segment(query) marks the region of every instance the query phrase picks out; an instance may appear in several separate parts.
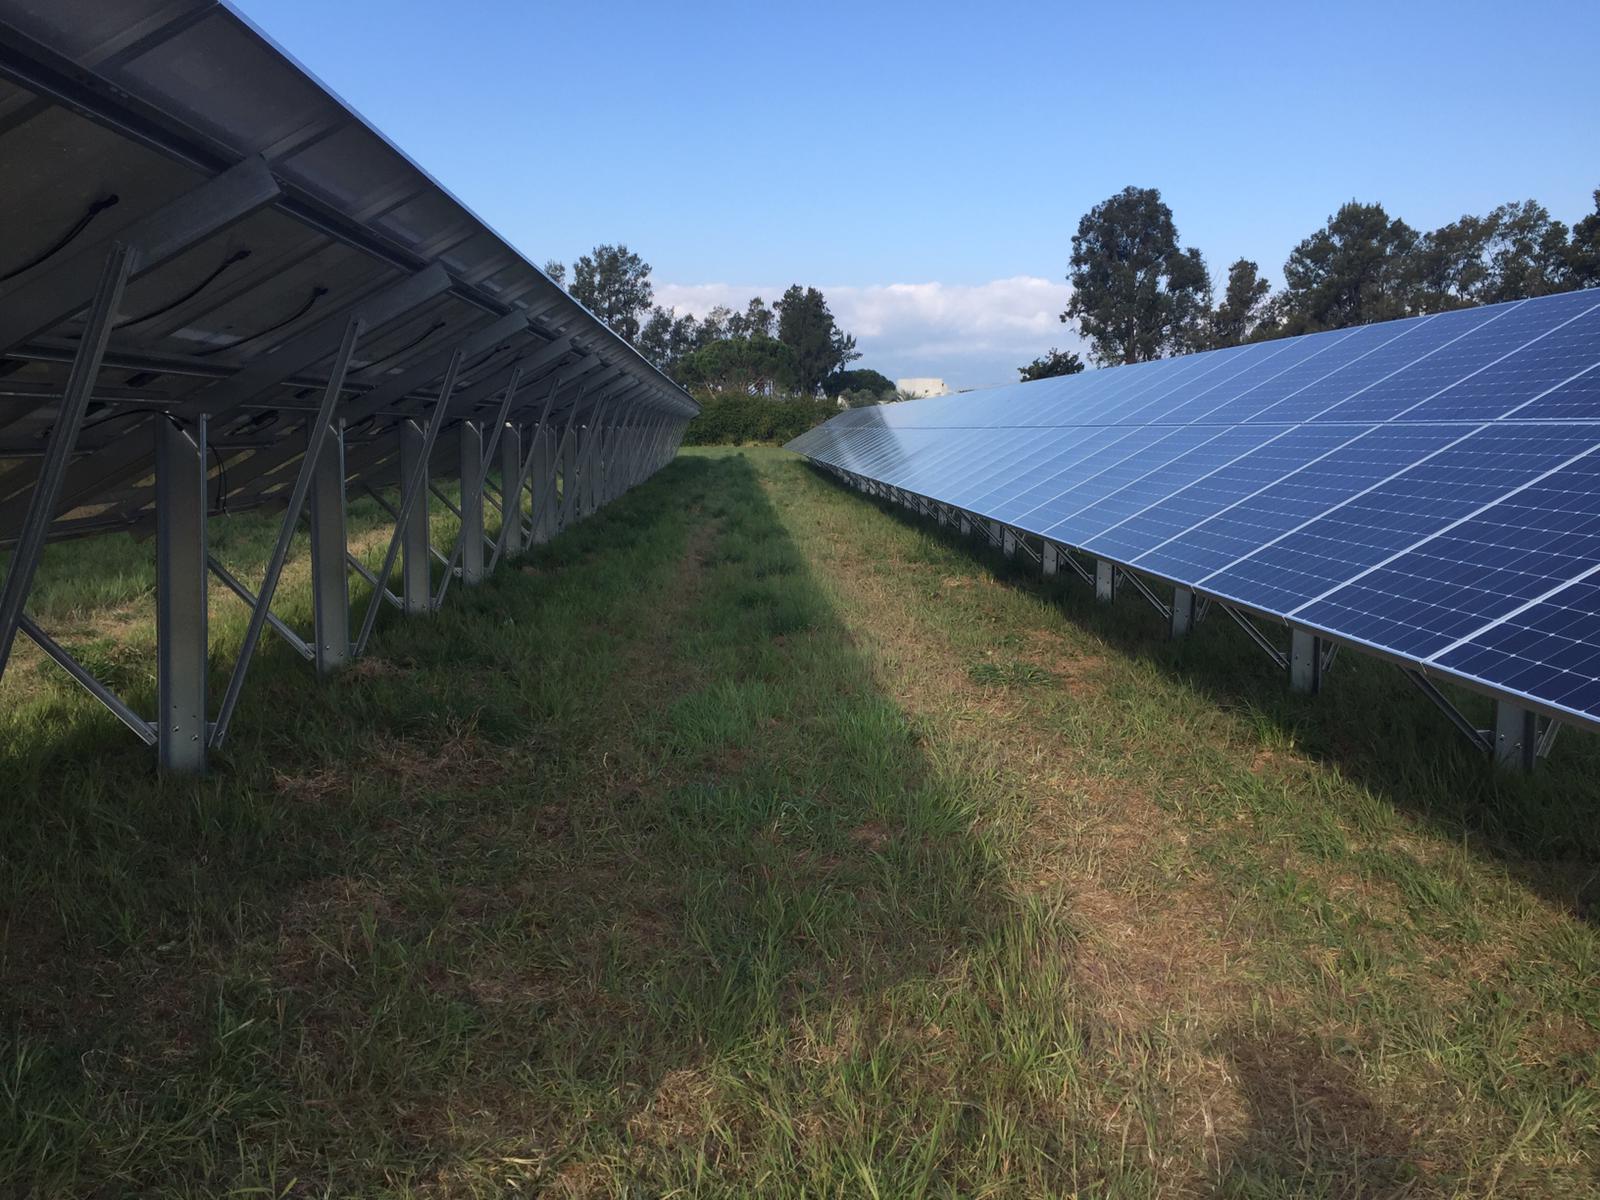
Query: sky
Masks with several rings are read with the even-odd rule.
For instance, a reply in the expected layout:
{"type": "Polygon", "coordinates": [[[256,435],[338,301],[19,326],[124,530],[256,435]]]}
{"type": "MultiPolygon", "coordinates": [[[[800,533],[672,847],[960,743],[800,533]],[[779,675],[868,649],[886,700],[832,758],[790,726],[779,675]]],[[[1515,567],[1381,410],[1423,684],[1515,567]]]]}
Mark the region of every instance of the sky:
{"type": "Polygon", "coordinates": [[[1234,259],[1248,256],[1276,281],[1287,253],[1346,200],[1377,201],[1418,229],[1513,200],[1535,198],[1568,223],[1592,211],[1600,176],[1600,3],[1591,0],[1328,3],[851,3],[546,3],[541,0],[235,0],[241,10],[530,259],[570,261],[600,242],[624,242],[650,262],[658,301],[695,313],[798,283],[821,287],[869,366],[891,377],[940,376],[959,388],[1014,382],[1018,365],[1054,347],[1079,348],[1076,331],[1057,320],[1066,303],[1071,236],[1085,211],[1127,185],[1160,188],[1185,245],[1200,247],[1219,282],[1234,259]]]}

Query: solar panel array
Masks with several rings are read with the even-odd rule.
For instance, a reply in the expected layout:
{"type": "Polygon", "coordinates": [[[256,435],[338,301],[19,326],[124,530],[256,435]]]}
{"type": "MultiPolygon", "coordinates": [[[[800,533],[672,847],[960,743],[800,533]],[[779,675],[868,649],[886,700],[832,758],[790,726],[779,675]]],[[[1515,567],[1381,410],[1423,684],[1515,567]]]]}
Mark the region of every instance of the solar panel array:
{"type": "Polygon", "coordinates": [[[976,392],[848,411],[789,444],[810,459],[993,520],[1358,647],[1376,651],[1566,719],[1600,728],[1600,291],[1589,290],[1259,343],[976,392]]]}
{"type": "MultiPolygon", "coordinates": [[[[489,417],[513,369],[521,380],[509,417],[530,420],[542,411],[551,382],[562,381],[549,420],[611,395],[614,416],[652,412],[680,427],[698,410],[687,396],[236,13],[212,0],[127,0],[40,5],[0,1],[0,229],[0,539],[14,539],[84,324],[83,311],[107,248],[119,240],[138,241],[164,220],[168,244],[133,271],[117,314],[53,537],[149,523],[151,428],[161,411],[208,416],[214,445],[239,447],[213,500],[230,511],[261,503],[280,493],[298,455],[299,421],[314,411],[350,316],[366,321],[344,383],[351,481],[391,485],[398,471],[397,424],[430,412],[453,351],[466,350],[449,418],[489,417]],[[178,229],[167,214],[193,200],[202,228],[178,229]]],[[[452,447],[439,441],[435,472],[454,475],[452,447]]]]}
{"type": "MultiPolygon", "coordinates": [[[[668,461],[698,405],[234,10],[215,0],[0,0],[0,508],[0,550],[11,554],[0,580],[0,673],[20,629],[148,742],[213,741],[204,712],[206,516],[283,504],[292,524],[304,511],[328,556],[314,575],[320,620],[344,622],[344,491],[401,492],[403,598],[380,592],[408,612],[434,607],[430,555],[469,584],[480,574],[478,538],[467,535],[451,559],[426,545],[431,477],[462,478],[463,526],[476,532],[490,465],[523,484],[497,503],[533,520],[501,535],[493,556],[581,517],[668,461]],[[25,606],[44,542],[111,530],[158,535],[158,606],[195,583],[188,612],[158,617],[162,720],[139,718],[27,617],[25,606]],[[181,737],[170,716],[184,691],[181,737]]],[[[263,622],[323,665],[359,650],[366,637],[301,640],[269,611],[280,555],[257,596],[241,591],[263,622]]],[[[537,117],[517,152],[536,154],[537,117]]],[[[236,682],[216,723],[225,732],[236,682]]]]}

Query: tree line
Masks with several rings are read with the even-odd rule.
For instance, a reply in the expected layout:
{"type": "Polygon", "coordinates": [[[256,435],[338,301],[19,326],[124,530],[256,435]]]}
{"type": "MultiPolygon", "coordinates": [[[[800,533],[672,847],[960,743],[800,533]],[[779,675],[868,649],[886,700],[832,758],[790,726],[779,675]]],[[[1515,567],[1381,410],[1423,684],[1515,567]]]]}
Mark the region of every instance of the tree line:
{"type": "MultiPolygon", "coordinates": [[[[655,304],[650,265],[624,244],[605,244],[578,258],[572,265],[570,286],[566,264],[552,260],[545,265],[546,273],[660,369],[704,399],[724,394],[742,397],[844,397],[848,404],[875,403],[895,392],[893,382],[874,370],[849,368],[861,356],[854,337],[838,326],[821,289],[794,284],[770,305],[760,296],[752,297],[741,311],[718,304],[702,318],[655,304]]],[[[738,412],[756,411],[738,405],[738,412]]]]}
{"type": "MultiPolygon", "coordinates": [[[[1220,300],[1200,250],[1182,246],[1171,211],[1156,188],[1127,187],[1085,213],[1073,238],[1069,278],[1073,291],[1062,321],[1076,323],[1096,364],[1113,365],[1464,307],[1527,298],[1600,285],[1600,188],[1594,194],[1596,209],[1570,228],[1533,199],[1503,204],[1484,216],[1466,215],[1433,231],[1420,231],[1388,213],[1380,203],[1347,202],[1292,250],[1283,268],[1284,287],[1274,292],[1255,261],[1242,258],[1229,265],[1220,300]]],[[[1077,373],[1085,368],[1076,353],[1053,351],[1018,370],[1024,380],[1077,373]]]]}

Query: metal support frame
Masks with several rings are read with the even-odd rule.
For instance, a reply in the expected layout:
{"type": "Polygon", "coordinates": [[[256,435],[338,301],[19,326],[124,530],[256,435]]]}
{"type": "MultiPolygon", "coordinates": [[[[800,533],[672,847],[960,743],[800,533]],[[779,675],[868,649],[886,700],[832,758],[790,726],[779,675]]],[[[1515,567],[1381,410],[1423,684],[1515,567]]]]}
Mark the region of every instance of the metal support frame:
{"type": "MultiPolygon", "coordinates": [[[[347,565],[365,580],[381,596],[383,600],[398,611],[403,611],[404,606],[402,599],[386,587],[379,588],[377,576],[352,554],[346,554],[347,565]]],[[[356,648],[352,647],[352,656],[356,648]]]]}
{"type": "MultiPolygon", "coordinates": [[[[253,609],[258,602],[258,596],[233,574],[214,556],[208,556],[207,563],[210,572],[247,605],[253,609]]],[[[306,660],[314,662],[317,658],[313,647],[285,622],[268,609],[267,623],[296,653],[306,660]]]]}
{"type": "Polygon", "coordinates": [[[425,431],[419,431],[411,419],[401,423],[401,497],[398,509],[394,510],[395,528],[381,568],[373,582],[374,592],[368,603],[353,651],[355,657],[363,653],[375,626],[378,609],[404,542],[409,556],[403,567],[402,611],[411,614],[428,611],[431,564],[426,508],[428,462],[438,433],[445,420],[464,354],[459,347],[453,354],[441,385],[440,393],[425,431]],[[419,577],[414,581],[406,575],[415,570],[419,577]]]}
{"type": "Polygon", "coordinates": [[[463,422],[460,433],[460,483],[462,504],[459,509],[452,507],[461,522],[450,557],[445,562],[446,570],[433,600],[435,610],[441,606],[458,566],[464,584],[476,586],[485,575],[484,550],[486,546],[493,552],[488,570],[498,563],[502,544],[500,539],[489,539],[483,531],[483,492],[489,466],[497,452],[505,427],[505,418],[517,391],[521,372],[514,368],[508,380],[502,402],[490,427],[490,439],[486,448],[482,443],[482,427],[471,421],[463,422]]]}
{"type": "Polygon", "coordinates": [[[521,430],[513,425],[502,430],[500,450],[501,498],[501,524],[495,556],[495,564],[502,553],[513,558],[521,554],[523,533],[523,502],[525,479],[523,464],[521,430]]]}
{"type": "Polygon", "coordinates": [[[205,417],[186,429],[170,418],[156,422],[156,542],[157,712],[156,721],[158,764],[162,770],[193,774],[204,772],[209,741],[207,691],[209,656],[207,585],[208,570],[205,417]]]}
{"type": "Polygon", "coordinates": [[[352,317],[347,322],[319,410],[313,421],[306,451],[289,497],[288,503],[254,608],[209,739],[211,748],[220,749],[224,743],[241,694],[244,682],[266,621],[291,541],[311,487],[313,471],[327,438],[334,409],[339,399],[355,349],[366,326],[361,317],[352,317]]]}
{"type": "Polygon", "coordinates": [[[1324,645],[1322,639],[1310,631],[1295,627],[1291,629],[1290,650],[1288,662],[1289,687],[1295,692],[1305,694],[1316,694],[1321,690],[1324,661],[1324,645]]]}
{"type": "MultiPolygon", "coordinates": [[[[380,242],[348,242],[405,274],[370,291],[379,276],[347,274],[356,303],[323,310],[302,333],[197,367],[171,355],[172,372],[209,385],[142,394],[133,387],[96,393],[101,367],[143,358],[165,375],[169,360],[125,347],[106,357],[127,285],[268,205],[327,234],[314,211],[284,196],[263,158],[251,157],[121,228],[112,220],[7,285],[0,320],[0,349],[46,354],[42,361],[71,363],[46,437],[26,446],[7,501],[16,536],[0,588],[0,675],[20,634],[27,637],[146,743],[156,748],[161,770],[199,774],[226,739],[264,630],[270,629],[326,676],[364,648],[381,604],[427,608],[431,547],[428,537],[427,468],[463,357],[455,351],[431,415],[403,421],[402,481],[395,531],[382,572],[374,574],[349,551],[345,480],[392,459],[391,420],[424,404],[411,394],[438,376],[438,352],[408,353],[409,365],[372,357],[364,374],[350,375],[362,335],[454,293],[470,305],[480,295],[440,265],[388,259],[380,242]],[[46,542],[93,527],[145,528],[154,515],[157,697],[152,721],[138,715],[29,617],[26,607],[46,542]],[[282,520],[260,584],[253,590],[207,551],[213,468],[219,511],[231,503],[283,505],[282,520]],[[213,575],[250,607],[249,623],[210,721],[208,590],[213,575]],[[273,612],[274,597],[302,517],[309,519],[314,632],[309,641],[273,612]],[[91,404],[108,398],[137,407],[138,422],[77,443],[91,404]],[[374,588],[358,639],[351,639],[350,569],[374,588]],[[407,550],[406,583],[420,567],[425,584],[398,597],[388,585],[402,547],[407,550]],[[346,463],[345,404],[365,403],[375,424],[357,426],[346,463]],[[92,523],[71,511],[104,495],[113,504],[92,523]],[[230,467],[243,466],[233,489],[211,453],[210,432],[230,467]],[[275,411],[278,423],[254,423],[254,409],[275,411]],[[309,417],[302,443],[290,414],[309,417]],[[275,398],[286,385],[297,392],[280,407],[275,398]],[[41,352],[28,342],[54,330],[41,352]],[[320,386],[320,402],[302,402],[320,386]]],[[[557,459],[563,450],[560,517],[549,503],[532,506],[533,529],[551,533],[625,491],[672,456],[681,440],[688,405],[651,406],[663,389],[628,377],[633,367],[572,347],[572,333],[553,337],[531,321],[542,311],[536,304],[487,322],[476,313],[466,319],[476,360],[474,388],[519,360],[533,378],[569,363],[553,391],[585,374],[607,382],[581,431],[563,447],[543,418],[527,437],[525,412],[508,421],[510,394],[486,437],[480,411],[468,410],[462,436],[463,534],[459,540],[463,579],[472,584],[484,575],[483,493],[487,468],[501,453],[501,532],[490,564],[523,548],[527,452],[536,451],[555,495],[557,459]]]]}
{"type": "Polygon", "coordinates": [[[1195,594],[1192,589],[1182,586],[1174,586],[1170,613],[1169,635],[1173,639],[1183,638],[1190,633],[1197,619],[1195,594]]]}
{"type": "Polygon", "coordinates": [[[1173,616],[1173,611],[1171,607],[1160,599],[1148,585],[1135,572],[1124,569],[1119,572],[1121,579],[1130,584],[1163,619],[1170,622],[1173,616]]]}
{"type": "Polygon", "coordinates": [[[24,613],[20,620],[21,631],[37,644],[41,649],[147,745],[156,746],[157,736],[155,725],[141,717],[101,682],[83,665],[24,613]]]}
{"type": "Polygon", "coordinates": [[[1116,564],[1108,560],[1097,559],[1095,566],[1095,590],[1096,600],[1102,603],[1111,603],[1115,597],[1117,574],[1116,564]]]}
{"type": "Polygon", "coordinates": [[[410,615],[420,615],[431,611],[432,575],[427,496],[429,490],[427,456],[433,439],[412,420],[402,422],[400,433],[400,470],[402,479],[408,482],[407,491],[418,491],[411,506],[396,513],[401,542],[401,592],[404,611],[410,615]]]}
{"type": "Polygon", "coordinates": [[[1497,768],[1524,773],[1531,772],[1540,758],[1548,757],[1562,723],[1553,718],[1542,718],[1533,710],[1511,700],[1495,699],[1493,703],[1493,725],[1487,729],[1478,729],[1433,682],[1423,671],[1402,665],[1400,670],[1444,715],[1473,747],[1486,755],[1497,768]]]}
{"type": "Polygon", "coordinates": [[[1539,755],[1541,741],[1537,714],[1533,710],[1505,700],[1495,700],[1494,705],[1494,719],[1491,754],[1494,763],[1498,768],[1526,772],[1532,771],[1539,755]]]}
{"type": "Polygon", "coordinates": [[[457,538],[462,582],[464,586],[475,586],[482,581],[484,573],[484,494],[484,439],[481,425],[473,421],[463,421],[458,429],[461,514],[460,531],[457,538]]]}
{"type": "Polygon", "coordinates": [[[577,491],[577,467],[581,434],[576,424],[576,405],[558,452],[558,470],[560,478],[560,502],[554,515],[556,533],[566,527],[575,508],[577,491]]]}
{"type": "Polygon", "coordinates": [[[1274,663],[1281,670],[1287,670],[1289,666],[1289,658],[1260,631],[1249,617],[1231,605],[1219,604],[1222,609],[1274,663]]]}
{"type": "Polygon", "coordinates": [[[1430,700],[1477,750],[1486,754],[1492,753],[1494,749],[1493,741],[1488,731],[1478,729],[1440,690],[1424,672],[1415,668],[1400,666],[1401,673],[1409,680],[1430,700]]]}
{"type": "Polygon", "coordinates": [[[64,481],[122,297],[135,261],[133,249],[120,243],[113,246],[104,262],[58,413],[49,436],[45,455],[0,593],[0,676],[4,673],[42,551],[57,510],[64,481]]]}
{"type": "Polygon", "coordinates": [[[529,541],[535,545],[547,543],[555,535],[554,509],[556,500],[557,442],[554,428],[541,420],[534,433],[534,445],[530,452],[533,461],[531,467],[531,497],[529,541]]]}
{"type": "Polygon", "coordinates": [[[314,629],[312,643],[317,674],[326,677],[347,663],[351,652],[349,581],[347,566],[348,551],[343,422],[339,420],[328,430],[321,454],[315,464],[309,505],[311,569],[314,629]]]}

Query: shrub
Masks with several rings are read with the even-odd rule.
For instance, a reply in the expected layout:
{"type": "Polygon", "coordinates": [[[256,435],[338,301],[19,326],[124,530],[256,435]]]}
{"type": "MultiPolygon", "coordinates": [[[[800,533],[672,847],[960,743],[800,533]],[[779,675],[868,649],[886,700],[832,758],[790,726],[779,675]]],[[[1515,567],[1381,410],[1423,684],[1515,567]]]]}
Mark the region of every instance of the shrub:
{"type": "Polygon", "coordinates": [[[700,445],[764,443],[780,445],[837,414],[838,408],[832,400],[795,396],[768,397],[739,392],[710,392],[695,395],[703,410],[688,426],[684,440],[687,445],[700,445]]]}

